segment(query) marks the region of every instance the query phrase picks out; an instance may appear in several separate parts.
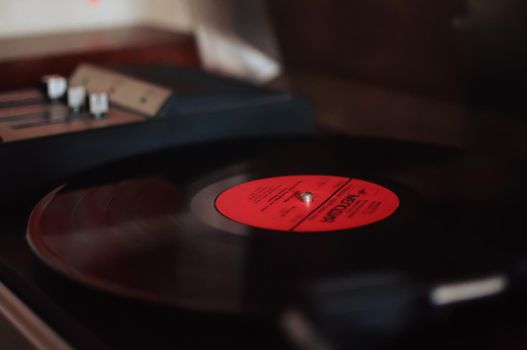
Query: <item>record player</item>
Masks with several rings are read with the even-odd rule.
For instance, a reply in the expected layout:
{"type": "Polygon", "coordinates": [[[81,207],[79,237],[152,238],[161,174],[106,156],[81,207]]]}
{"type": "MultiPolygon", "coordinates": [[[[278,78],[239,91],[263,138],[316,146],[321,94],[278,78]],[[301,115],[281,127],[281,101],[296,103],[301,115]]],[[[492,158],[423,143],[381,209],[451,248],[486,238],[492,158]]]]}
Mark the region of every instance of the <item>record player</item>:
{"type": "Polygon", "coordinates": [[[204,348],[212,346],[261,349],[376,349],[440,347],[465,348],[469,345],[492,349],[498,344],[514,346],[522,343],[521,327],[525,303],[525,238],[517,233],[525,207],[522,170],[504,161],[451,148],[409,142],[338,136],[274,136],[204,142],[167,148],[107,163],[68,177],[67,181],[4,211],[0,249],[5,317],[18,322],[16,332],[26,335],[18,344],[44,348],[204,348]]]}
{"type": "Polygon", "coordinates": [[[0,96],[0,156],[6,165],[2,174],[2,219],[0,223],[0,323],[4,348],[35,349],[84,349],[201,348],[330,350],[335,349],[510,348],[520,348],[525,342],[526,243],[523,232],[525,163],[510,158],[425,143],[314,133],[309,105],[301,98],[200,72],[164,66],[103,68],[84,64],[67,79],[55,75],[43,78],[44,90],[26,90],[0,96]]]}

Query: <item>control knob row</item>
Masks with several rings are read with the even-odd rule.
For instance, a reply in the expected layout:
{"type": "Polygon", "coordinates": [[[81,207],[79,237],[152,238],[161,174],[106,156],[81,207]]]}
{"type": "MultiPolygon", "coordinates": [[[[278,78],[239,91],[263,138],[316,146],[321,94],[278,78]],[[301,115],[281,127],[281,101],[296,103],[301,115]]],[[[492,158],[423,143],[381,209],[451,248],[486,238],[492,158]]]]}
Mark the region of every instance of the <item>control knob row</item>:
{"type": "Polygon", "coordinates": [[[43,86],[47,97],[50,101],[55,102],[61,100],[66,96],[68,107],[75,113],[79,113],[87,102],[88,111],[94,119],[98,119],[106,115],[109,109],[109,95],[105,92],[90,92],[88,93],[85,87],[81,85],[70,85],[68,88],[68,83],[65,77],[58,75],[47,75],[42,78],[43,86]]]}

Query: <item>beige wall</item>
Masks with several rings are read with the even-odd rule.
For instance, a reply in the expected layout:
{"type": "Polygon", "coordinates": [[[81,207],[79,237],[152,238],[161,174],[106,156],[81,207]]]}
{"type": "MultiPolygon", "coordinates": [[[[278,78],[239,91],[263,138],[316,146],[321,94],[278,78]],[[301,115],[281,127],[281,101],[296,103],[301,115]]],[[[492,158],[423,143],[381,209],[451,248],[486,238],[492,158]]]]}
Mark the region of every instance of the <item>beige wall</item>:
{"type": "Polygon", "coordinates": [[[192,22],[184,0],[0,0],[0,37],[9,37],[40,33],[100,28],[140,23],[150,23],[181,30],[190,30],[192,22]]]}

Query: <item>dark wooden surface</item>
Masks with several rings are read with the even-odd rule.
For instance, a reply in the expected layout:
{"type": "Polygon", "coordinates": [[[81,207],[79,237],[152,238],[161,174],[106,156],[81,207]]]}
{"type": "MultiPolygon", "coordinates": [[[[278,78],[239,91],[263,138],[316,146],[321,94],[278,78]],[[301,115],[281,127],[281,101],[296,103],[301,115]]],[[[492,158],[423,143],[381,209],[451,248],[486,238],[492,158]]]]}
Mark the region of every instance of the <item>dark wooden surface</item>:
{"type": "Polygon", "coordinates": [[[165,63],[198,68],[200,64],[194,39],[191,35],[167,31],[149,27],[124,27],[124,28],[35,36],[0,40],[0,90],[10,90],[35,86],[42,75],[53,73],[67,75],[81,62],[88,62],[98,64],[134,64],[165,63]]]}
{"type": "Polygon", "coordinates": [[[476,106],[482,109],[504,110],[510,113],[527,114],[525,103],[527,92],[524,86],[527,74],[527,4],[521,0],[446,0],[442,1],[424,0],[372,0],[368,1],[348,0],[294,0],[288,1],[266,0],[287,67],[313,71],[377,86],[476,106]]]}
{"type": "Polygon", "coordinates": [[[285,86],[312,99],[319,125],[335,130],[358,135],[404,139],[452,145],[501,149],[527,152],[527,142],[522,141],[527,130],[527,108],[525,104],[527,92],[523,87],[527,71],[527,48],[519,43],[527,37],[525,4],[518,0],[483,0],[479,1],[457,0],[434,1],[430,0],[373,0],[369,1],[345,0],[292,0],[288,1],[266,0],[270,16],[281,47],[287,78],[280,81],[285,86]]]}
{"type": "Polygon", "coordinates": [[[286,66],[305,69],[361,81],[380,86],[422,94],[450,98],[460,98],[459,76],[462,72],[463,60],[462,43],[454,25],[456,17],[463,13],[463,0],[436,1],[432,0],[371,0],[367,1],[345,0],[293,0],[289,1],[267,0],[270,13],[281,47],[286,66]]]}

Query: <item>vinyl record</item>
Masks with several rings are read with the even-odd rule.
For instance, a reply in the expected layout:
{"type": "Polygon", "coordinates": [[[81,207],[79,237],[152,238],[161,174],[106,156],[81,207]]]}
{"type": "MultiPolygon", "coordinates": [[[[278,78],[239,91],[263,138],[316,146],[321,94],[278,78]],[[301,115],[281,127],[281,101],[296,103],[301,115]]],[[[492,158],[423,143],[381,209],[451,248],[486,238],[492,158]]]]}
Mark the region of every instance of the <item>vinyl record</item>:
{"type": "Polygon", "coordinates": [[[132,298],[195,310],[218,312],[274,312],[288,301],[305,282],[345,274],[396,271],[419,280],[446,279],[508,264],[520,246],[511,237],[510,212],[523,207],[514,172],[498,161],[435,146],[391,141],[337,137],[320,137],[222,142],[161,152],[105,166],[80,176],[45,196],[32,211],[28,226],[28,240],[35,253],[53,269],[84,285],[132,298]]]}

